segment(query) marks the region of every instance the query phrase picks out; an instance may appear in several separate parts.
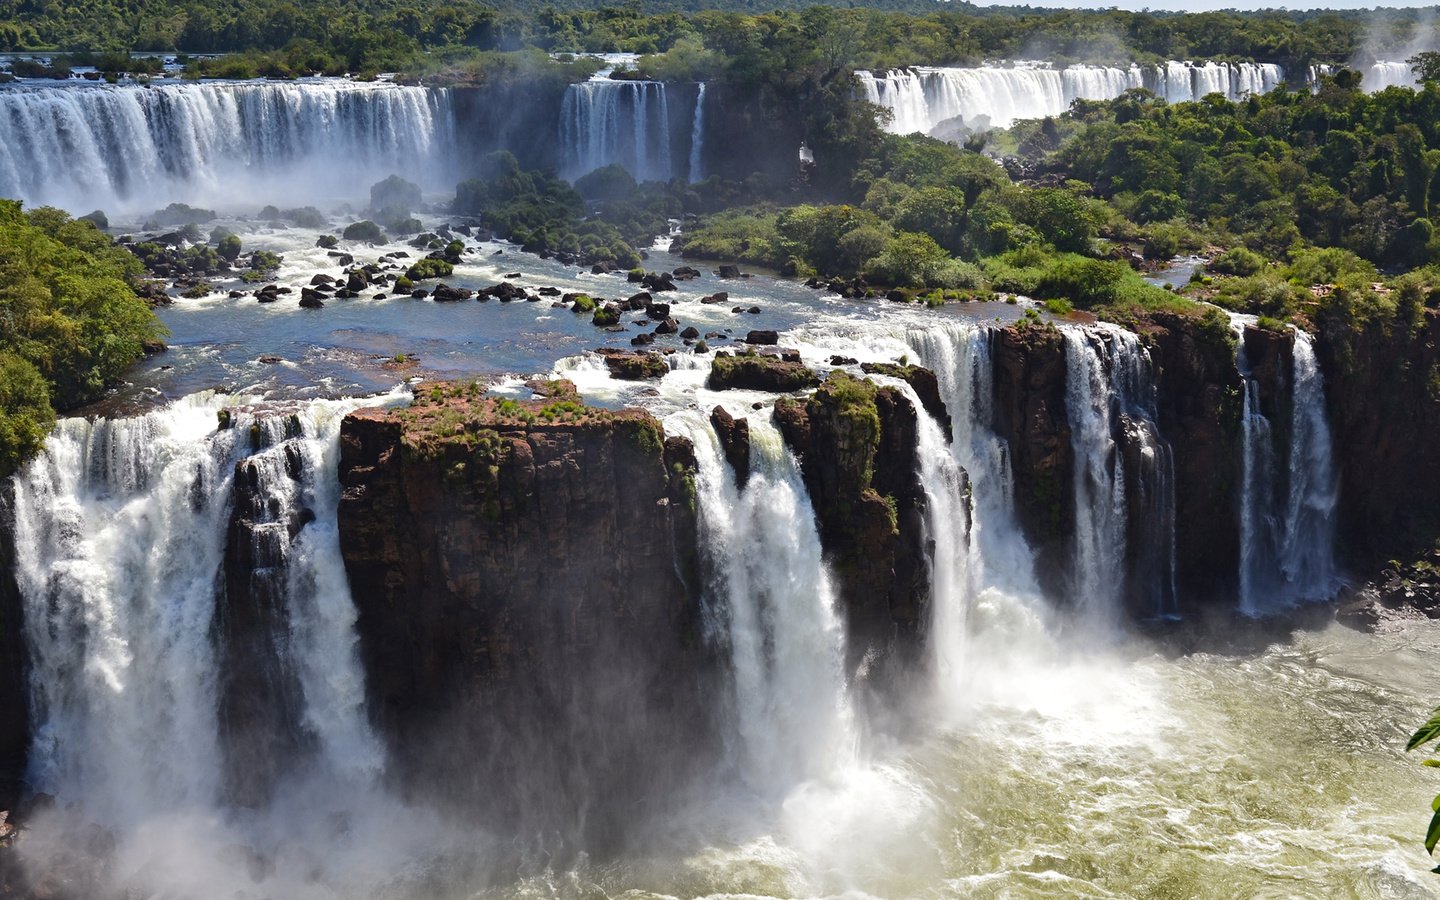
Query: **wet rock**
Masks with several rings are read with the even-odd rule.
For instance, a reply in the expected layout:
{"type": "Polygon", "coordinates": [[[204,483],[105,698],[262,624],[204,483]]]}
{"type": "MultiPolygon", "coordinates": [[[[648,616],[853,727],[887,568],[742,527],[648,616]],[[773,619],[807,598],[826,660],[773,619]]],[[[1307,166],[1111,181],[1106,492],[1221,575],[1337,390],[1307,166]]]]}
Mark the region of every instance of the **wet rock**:
{"type": "Polygon", "coordinates": [[[712,390],[739,389],[784,393],[815,387],[820,383],[819,377],[802,363],[783,360],[777,357],[754,354],[731,355],[727,353],[717,353],[707,380],[707,387],[712,390]]]}
{"type": "Polygon", "coordinates": [[[756,345],[774,345],[778,344],[778,332],[774,330],[750,330],[745,339],[745,343],[756,345]]]}
{"type": "Polygon", "coordinates": [[[474,292],[468,289],[454,287],[445,283],[440,283],[434,289],[431,296],[435,302],[452,302],[468,300],[474,296],[474,292]]]}
{"type": "Polygon", "coordinates": [[[728,302],[729,297],[728,292],[722,291],[702,298],[700,302],[707,305],[714,304],[723,304],[728,302]]]}
{"type": "Polygon", "coordinates": [[[666,318],[657,324],[653,332],[658,335],[669,334],[674,334],[678,332],[679,328],[678,322],[673,318],[666,318]]]}
{"type": "Polygon", "coordinates": [[[737,420],[722,406],[716,405],[711,413],[710,420],[722,448],[725,458],[735,472],[737,487],[743,490],[747,484],[750,473],[750,434],[748,420],[743,418],[737,420]]]}
{"type": "Polygon", "coordinates": [[[636,381],[641,380],[663,378],[669,371],[669,367],[662,355],[652,352],[642,352],[607,350],[601,350],[604,360],[612,376],[619,379],[636,381]]]}
{"type": "Polygon", "coordinates": [[[321,294],[307,290],[302,292],[299,302],[299,307],[310,309],[316,309],[323,308],[324,304],[321,294]]]}
{"type": "Polygon", "coordinates": [[[700,337],[700,333],[698,329],[693,326],[688,326],[680,332],[680,337],[687,340],[695,339],[700,337]]]}
{"type": "Polygon", "coordinates": [[[643,307],[647,316],[652,319],[657,320],[664,320],[670,316],[671,306],[667,303],[660,303],[648,302],[643,307]]]}
{"type": "Polygon", "coordinates": [[[691,280],[701,276],[701,272],[693,267],[687,266],[682,266],[673,270],[671,274],[675,280],[691,280]]]}
{"type": "Polygon", "coordinates": [[[714,274],[721,278],[730,279],[735,279],[743,276],[737,266],[728,264],[722,266],[715,270],[714,274]]]}

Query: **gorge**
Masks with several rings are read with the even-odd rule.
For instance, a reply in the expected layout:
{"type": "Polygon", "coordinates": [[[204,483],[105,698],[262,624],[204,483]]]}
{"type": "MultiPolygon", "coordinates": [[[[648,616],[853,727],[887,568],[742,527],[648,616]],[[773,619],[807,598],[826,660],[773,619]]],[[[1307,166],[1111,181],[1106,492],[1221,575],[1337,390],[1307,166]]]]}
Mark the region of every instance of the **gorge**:
{"type": "MultiPolygon", "coordinates": [[[[1426,792],[1401,747],[1440,673],[1440,640],[1404,571],[1379,596],[1366,581],[1432,548],[1440,496],[1440,309],[1425,291],[1334,254],[1255,263],[1249,278],[1268,292],[1249,307],[1224,295],[1224,267],[1246,268],[1245,240],[1175,260],[1145,242],[1186,222],[1178,180],[1142,199],[1126,177],[1137,154],[1082,185],[1052,159],[1018,176],[971,151],[907,134],[1059,114],[1071,101],[1148,87],[1188,116],[1213,89],[1241,107],[1284,81],[1277,64],[1174,62],[1160,65],[871,69],[826,88],[873,118],[852,88],[896,114],[860,136],[896,151],[890,169],[839,171],[840,140],[796,167],[806,127],[779,91],[717,80],[555,79],[538,86],[340,81],[0,85],[0,121],[19,123],[0,153],[0,193],[83,212],[103,207],[169,340],[58,422],[37,454],[0,484],[0,800],[21,831],[0,819],[0,892],[55,897],[382,898],[772,896],[1428,896],[1433,878],[1413,836],[1426,792]],[[613,164],[680,197],[636,268],[585,258],[568,241],[614,211],[565,185],[613,164]],[[705,227],[734,228],[734,255],[691,253],[683,237],[705,227]],[[498,159],[463,212],[437,197],[498,159]],[[745,254],[770,239],[795,279],[763,271],[745,254]],[[705,202],[772,191],[746,220],[705,202]],[[574,222],[503,205],[510,191],[540,209],[572,202],[574,222]],[[1113,201],[1105,235],[1067,231],[1113,201]],[[375,223],[394,196],[408,232],[375,223]],[[852,197],[825,196],[830,177],[860,184],[852,197]],[[257,208],[314,203],[313,220],[257,208]]],[[[1265,187],[1232,148],[1212,182],[1265,187]]]]}

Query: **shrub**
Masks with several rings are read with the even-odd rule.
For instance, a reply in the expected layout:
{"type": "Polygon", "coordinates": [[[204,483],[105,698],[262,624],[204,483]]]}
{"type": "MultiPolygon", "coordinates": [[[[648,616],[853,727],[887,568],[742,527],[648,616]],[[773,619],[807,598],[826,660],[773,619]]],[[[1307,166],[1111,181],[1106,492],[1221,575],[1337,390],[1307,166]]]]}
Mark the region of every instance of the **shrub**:
{"type": "Polygon", "coordinates": [[[416,262],[405,273],[406,277],[414,281],[445,277],[450,276],[453,272],[453,267],[448,261],[426,257],[416,262]]]}
{"type": "Polygon", "coordinates": [[[1209,263],[1208,268],[1212,271],[1220,274],[1246,277],[1256,275],[1265,267],[1265,259],[1258,254],[1244,247],[1237,247],[1226,251],[1209,263]]]}
{"type": "Polygon", "coordinates": [[[223,259],[232,263],[236,261],[241,253],[242,247],[241,241],[238,236],[231,234],[226,234],[219,242],[217,249],[218,255],[223,259]]]}

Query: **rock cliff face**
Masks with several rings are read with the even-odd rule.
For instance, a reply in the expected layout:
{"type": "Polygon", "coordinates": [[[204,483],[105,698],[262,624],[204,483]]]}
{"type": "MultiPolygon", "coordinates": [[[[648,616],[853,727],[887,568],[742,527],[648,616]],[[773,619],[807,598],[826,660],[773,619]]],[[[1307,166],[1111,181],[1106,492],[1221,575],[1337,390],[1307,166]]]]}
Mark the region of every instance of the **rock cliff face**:
{"type": "Polygon", "coordinates": [[[1324,374],[1340,481],[1338,549],[1342,562],[1361,574],[1374,571],[1387,560],[1430,550],[1440,529],[1440,310],[1426,309],[1413,322],[1373,320],[1365,325],[1341,318],[1321,317],[1317,351],[1324,374]]]}
{"type": "Polygon", "coordinates": [[[917,412],[901,392],[836,371],[804,402],[783,398],[775,404],[777,421],[788,445],[796,452],[816,514],[819,533],[835,575],[848,628],[848,669],[857,686],[868,689],[865,699],[882,702],[889,696],[898,673],[914,667],[928,606],[927,551],[924,522],[925,500],[916,469],[917,412]]]}
{"type": "Polygon", "coordinates": [[[993,426],[998,436],[1008,441],[1017,520],[1036,553],[1037,576],[1042,587],[1053,597],[1063,597],[1069,584],[1075,516],[1073,484],[1074,462],[1066,404],[1066,366],[1064,340],[1057,330],[1042,327],[1010,328],[994,332],[992,353],[995,394],[993,426]]]}
{"type": "Polygon", "coordinates": [[[682,801],[685,779],[713,753],[708,695],[714,668],[700,630],[692,455],[688,441],[665,438],[659,424],[645,412],[590,410],[565,393],[526,403],[492,400],[437,385],[421,389],[413,408],[357,411],[342,424],[340,535],[355,603],[371,716],[388,741],[405,787],[482,813],[515,834],[557,834],[594,850],[615,849],[619,817],[633,824],[682,801]]]}
{"type": "Polygon", "coordinates": [[[15,554],[11,487],[8,480],[0,484],[0,809],[13,809],[20,796],[30,738],[28,676],[23,633],[23,603],[15,577],[15,554]]]}
{"type": "Polygon", "coordinates": [[[1243,472],[1240,450],[1241,382],[1228,325],[1219,320],[1204,322],[1191,317],[1161,312],[1140,323],[1140,332],[1156,368],[1158,425],[1172,448],[1175,476],[1177,582],[1181,606],[1193,608],[1204,603],[1233,603],[1238,587],[1239,544],[1238,540],[1239,492],[1243,472]]]}

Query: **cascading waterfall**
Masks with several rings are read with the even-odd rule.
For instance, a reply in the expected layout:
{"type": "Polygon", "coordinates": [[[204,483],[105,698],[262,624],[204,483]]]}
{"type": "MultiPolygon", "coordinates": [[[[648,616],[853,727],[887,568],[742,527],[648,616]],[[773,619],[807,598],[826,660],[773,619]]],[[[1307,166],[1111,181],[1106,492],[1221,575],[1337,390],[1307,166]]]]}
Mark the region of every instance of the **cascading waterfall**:
{"type": "Polygon", "coordinates": [[[1173,456],[1155,424],[1155,396],[1149,355],[1134,333],[1111,327],[1065,328],[1064,333],[1067,363],[1066,400],[1074,456],[1075,540],[1073,571],[1076,606],[1101,622],[1117,620],[1121,603],[1128,599],[1137,608],[1164,616],[1175,613],[1175,537],[1173,456]],[[1140,525],[1146,538],[1131,549],[1130,531],[1140,525]]]}
{"type": "Polygon", "coordinates": [[[1289,381],[1290,413],[1287,420],[1275,424],[1263,413],[1260,381],[1254,376],[1243,333],[1249,317],[1235,316],[1233,325],[1238,334],[1237,366],[1243,379],[1242,434],[1243,473],[1240,503],[1240,613],[1257,617],[1285,611],[1300,602],[1330,599],[1339,585],[1333,550],[1335,534],[1334,509],[1339,498],[1322,377],[1309,333],[1293,328],[1292,364],[1289,381]],[[1276,424],[1284,428],[1289,441],[1277,448],[1276,424]]]}
{"type": "Polygon", "coordinates": [[[705,110],[706,83],[700,82],[698,88],[692,127],[688,174],[688,179],[692,184],[703,180],[703,146],[705,122],[704,114],[705,110]]]}
{"type": "Polygon", "coordinates": [[[766,416],[750,415],[751,477],[741,491],[709,425],[693,412],[675,414],[666,423],[689,436],[695,445],[702,548],[711,575],[710,607],[717,638],[728,648],[734,684],[736,722],[745,777],[754,789],[782,791],[805,779],[821,775],[846,762],[855,749],[853,714],[844,676],[844,631],[806,488],[797,463],[774,424],[766,416]]]}
{"type": "Polygon", "coordinates": [[[291,82],[172,84],[151,87],[98,85],[10,86],[0,91],[0,123],[8,137],[0,146],[0,195],[73,209],[146,212],[173,200],[205,204],[299,203],[331,197],[353,198],[356,187],[398,172],[427,186],[440,186],[428,174],[450,170],[447,155],[454,146],[454,121],[448,90],[328,79],[291,82]]]}
{"type": "Polygon", "coordinates": [[[620,164],[639,181],[667,181],[672,177],[671,144],[666,86],[659,82],[596,79],[567,87],[562,103],[559,131],[562,159],[562,174],[573,180],[605,165],[620,164]]]}
{"type": "Polygon", "coordinates": [[[1017,121],[1063,113],[1077,99],[1112,99],[1133,88],[1148,88],[1169,102],[1189,101],[1217,91],[1230,99],[1271,91],[1284,80],[1284,71],[1275,64],[1170,62],[1162,65],[1117,67],[1078,65],[1055,70],[1042,63],[1026,62],[1011,66],[951,67],[917,67],[880,73],[856,72],[865,99],[892,111],[893,117],[887,128],[894,133],[932,133],[944,123],[958,119],[971,131],[1008,127],[1017,121]]]}
{"type": "Polygon", "coordinates": [[[918,362],[935,373],[942,398],[952,419],[951,453],[969,477],[971,488],[971,584],[997,588],[1025,597],[1038,597],[1033,554],[1016,523],[1008,444],[993,431],[994,413],[993,367],[990,330],[970,324],[938,323],[931,327],[909,331],[905,339],[918,356],[918,362]]]}
{"type": "Polygon", "coordinates": [[[170,811],[214,809],[220,802],[224,777],[218,719],[220,670],[211,630],[216,614],[236,463],[249,458],[272,522],[258,526],[256,542],[282,543],[285,600],[293,627],[277,649],[276,665],[295,671],[303,697],[303,728],[318,745],[318,762],[335,775],[368,778],[380,770],[380,747],[362,713],[363,682],[354,646],[354,611],[339,554],[336,523],[339,420],[362,401],[314,401],[290,416],[265,416],[231,407],[234,398],[198,394],[134,419],[63,419],[36,460],[15,477],[17,569],[32,660],[35,733],[29,774],[34,787],[84,804],[86,815],[113,826],[170,811]],[[285,539],[305,508],[315,516],[291,541],[285,539]],[[232,427],[217,429],[217,412],[230,408],[232,427]]]}
{"type": "Polygon", "coordinates": [[[1362,71],[1362,88],[1368,92],[1377,92],[1390,87],[1415,87],[1418,81],[1414,71],[1409,63],[1403,62],[1377,61],[1362,71]]]}

